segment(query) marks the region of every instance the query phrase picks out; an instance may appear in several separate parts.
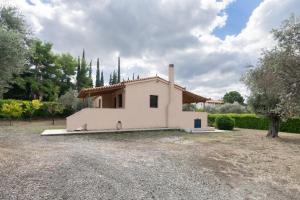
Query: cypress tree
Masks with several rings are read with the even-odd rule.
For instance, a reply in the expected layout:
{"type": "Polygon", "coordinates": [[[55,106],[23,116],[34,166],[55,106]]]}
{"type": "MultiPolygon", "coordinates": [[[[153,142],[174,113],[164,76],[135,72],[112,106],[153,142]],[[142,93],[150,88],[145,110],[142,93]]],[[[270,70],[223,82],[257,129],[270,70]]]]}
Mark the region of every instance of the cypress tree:
{"type": "Polygon", "coordinates": [[[112,85],[112,75],[110,73],[109,84],[110,85],[112,85]]]}
{"type": "Polygon", "coordinates": [[[89,82],[90,87],[93,87],[92,72],[92,61],[91,59],[89,66],[89,74],[88,78],[89,76],[89,80],[90,84],[89,82]]]}
{"type": "Polygon", "coordinates": [[[78,55],[77,66],[76,81],[77,90],[79,91],[80,89],[80,58],[78,55]]]}
{"type": "Polygon", "coordinates": [[[89,77],[91,80],[92,76],[92,61],[91,59],[89,66],[89,77]]]}
{"type": "Polygon", "coordinates": [[[136,79],[135,78],[134,72],[133,75],[132,80],[136,79]]]}
{"type": "Polygon", "coordinates": [[[117,83],[120,83],[121,78],[120,71],[120,57],[118,57],[118,70],[117,79],[117,83]]]}
{"type": "MultiPolygon", "coordinates": [[[[97,64],[96,79],[96,84],[95,82],[96,87],[103,86],[101,85],[102,79],[101,81],[100,76],[99,61],[99,57],[97,60],[97,64]]],[[[102,72],[101,75],[102,77],[102,72]]]]}
{"type": "Polygon", "coordinates": [[[86,88],[91,86],[91,80],[88,76],[88,71],[85,58],[85,52],[83,49],[83,52],[81,62],[80,69],[78,77],[78,90],[79,92],[82,88],[86,88]]]}
{"type": "Polygon", "coordinates": [[[103,71],[102,69],[101,74],[100,85],[103,86],[104,86],[104,80],[103,71]]]}
{"type": "Polygon", "coordinates": [[[113,71],[112,84],[116,84],[118,80],[117,79],[117,74],[115,70],[113,71]]]}

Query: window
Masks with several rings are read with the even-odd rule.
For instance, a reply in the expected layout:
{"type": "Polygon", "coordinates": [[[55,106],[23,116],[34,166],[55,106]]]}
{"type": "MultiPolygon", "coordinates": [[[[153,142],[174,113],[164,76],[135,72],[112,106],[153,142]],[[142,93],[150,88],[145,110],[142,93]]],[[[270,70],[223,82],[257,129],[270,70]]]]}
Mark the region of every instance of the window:
{"type": "Polygon", "coordinates": [[[119,94],[118,97],[118,107],[121,108],[123,103],[122,102],[123,98],[122,100],[122,94],[119,94]]]}
{"type": "Polygon", "coordinates": [[[158,96],[156,95],[150,95],[150,107],[153,108],[158,108],[158,96]]]}

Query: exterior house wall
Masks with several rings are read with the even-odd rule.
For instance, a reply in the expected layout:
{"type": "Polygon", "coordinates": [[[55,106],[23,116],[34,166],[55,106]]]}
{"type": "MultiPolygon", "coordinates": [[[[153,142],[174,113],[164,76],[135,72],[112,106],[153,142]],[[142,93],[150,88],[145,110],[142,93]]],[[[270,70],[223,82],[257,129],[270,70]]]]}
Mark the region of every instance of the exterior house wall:
{"type": "Polygon", "coordinates": [[[172,90],[170,93],[170,85],[158,80],[151,80],[138,83],[139,84],[131,83],[127,84],[125,89],[122,89],[112,94],[102,96],[103,109],[86,108],[72,115],[67,118],[67,130],[71,131],[81,128],[85,128],[88,130],[95,130],[116,129],[119,121],[122,123],[122,128],[126,129],[135,128],[163,128],[167,127],[170,128],[193,129],[194,125],[194,119],[201,119],[203,129],[207,128],[207,113],[201,112],[188,112],[182,111],[182,90],[179,89],[172,86],[172,90]],[[114,105],[113,97],[119,94],[123,94],[123,108],[111,109],[114,105]],[[158,95],[158,108],[150,108],[150,95],[158,95]]]}

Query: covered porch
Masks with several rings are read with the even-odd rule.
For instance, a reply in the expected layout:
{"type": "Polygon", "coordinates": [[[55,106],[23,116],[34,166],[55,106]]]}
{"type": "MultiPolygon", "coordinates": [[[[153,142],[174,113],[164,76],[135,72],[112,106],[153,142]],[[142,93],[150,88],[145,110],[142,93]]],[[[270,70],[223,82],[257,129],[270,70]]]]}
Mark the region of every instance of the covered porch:
{"type": "Polygon", "coordinates": [[[198,103],[205,104],[205,102],[209,99],[204,97],[203,97],[199,95],[193,93],[185,90],[182,94],[182,110],[185,111],[194,111],[196,105],[197,108],[197,105],[198,103]],[[193,105],[194,103],[195,105],[193,105]]]}
{"type": "Polygon", "coordinates": [[[78,96],[80,98],[85,102],[90,101],[90,102],[87,107],[96,108],[125,108],[125,85],[121,83],[119,84],[118,84],[106,86],[91,88],[81,90],[78,96]]]}

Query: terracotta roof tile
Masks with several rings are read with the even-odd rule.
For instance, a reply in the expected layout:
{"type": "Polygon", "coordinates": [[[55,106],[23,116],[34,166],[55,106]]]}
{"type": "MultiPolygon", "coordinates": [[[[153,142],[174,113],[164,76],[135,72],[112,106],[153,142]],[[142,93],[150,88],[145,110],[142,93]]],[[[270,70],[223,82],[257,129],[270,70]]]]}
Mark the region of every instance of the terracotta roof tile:
{"type": "MultiPolygon", "coordinates": [[[[143,81],[151,80],[156,79],[166,83],[170,82],[158,76],[151,76],[153,77],[149,77],[132,80],[123,81],[119,83],[111,85],[101,86],[102,87],[86,88],[81,90],[78,96],[80,98],[84,98],[88,96],[96,96],[96,94],[99,94],[107,92],[112,92],[119,89],[127,87],[126,86],[126,84],[137,83],[143,81]]],[[[186,89],[176,84],[174,86],[182,90],[184,95],[185,96],[183,101],[186,103],[193,102],[204,102],[209,99],[198,95],[188,91],[186,91],[186,89]]]]}

